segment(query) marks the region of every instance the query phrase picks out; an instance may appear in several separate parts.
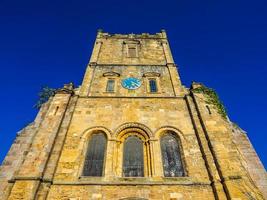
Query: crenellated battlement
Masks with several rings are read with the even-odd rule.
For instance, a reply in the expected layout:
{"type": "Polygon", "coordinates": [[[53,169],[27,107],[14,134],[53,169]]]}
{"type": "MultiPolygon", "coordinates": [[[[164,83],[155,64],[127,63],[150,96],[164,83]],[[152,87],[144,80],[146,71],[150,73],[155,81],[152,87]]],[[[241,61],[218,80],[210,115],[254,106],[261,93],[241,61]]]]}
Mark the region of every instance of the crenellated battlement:
{"type": "Polygon", "coordinates": [[[123,34],[114,34],[106,32],[102,32],[104,31],[101,29],[99,29],[97,33],[97,38],[104,38],[109,39],[107,38],[114,39],[167,39],[167,35],[165,30],[163,29],[162,28],[161,32],[153,34],[147,33],[133,34],[135,33],[123,34]]]}

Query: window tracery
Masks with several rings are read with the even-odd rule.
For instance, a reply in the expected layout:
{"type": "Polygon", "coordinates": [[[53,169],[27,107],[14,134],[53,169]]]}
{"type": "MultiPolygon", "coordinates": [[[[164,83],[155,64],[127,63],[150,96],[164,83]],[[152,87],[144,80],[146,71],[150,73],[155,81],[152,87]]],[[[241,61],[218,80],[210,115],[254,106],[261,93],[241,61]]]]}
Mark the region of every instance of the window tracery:
{"type": "Polygon", "coordinates": [[[103,174],[103,170],[105,154],[106,148],[107,140],[104,134],[105,133],[100,132],[92,135],[88,144],[88,146],[84,164],[82,176],[102,176],[103,174]]]}
{"type": "Polygon", "coordinates": [[[167,133],[163,135],[160,140],[161,147],[162,159],[164,174],[165,177],[180,177],[185,175],[182,161],[181,156],[181,154],[178,141],[176,137],[171,133],[167,133]]]}
{"type": "Polygon", "coordinates": [[[143,146],[143,142],[136,136],[130,136],[125,140],[124,144],[123,155],[123,175],[126,177],[143,177],[144,175],[144,159],[143,146]]]}

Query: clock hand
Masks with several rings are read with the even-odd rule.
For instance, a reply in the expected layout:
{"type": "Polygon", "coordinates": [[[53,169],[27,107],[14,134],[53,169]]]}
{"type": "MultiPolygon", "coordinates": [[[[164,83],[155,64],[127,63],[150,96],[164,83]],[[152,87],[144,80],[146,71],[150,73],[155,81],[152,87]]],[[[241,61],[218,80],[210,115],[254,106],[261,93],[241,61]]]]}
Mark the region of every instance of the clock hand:
{"type": "Polygon", "coordinates": [[[138,86],[138,84],[134,82],[131,82],[132,85],[138,86]]]}

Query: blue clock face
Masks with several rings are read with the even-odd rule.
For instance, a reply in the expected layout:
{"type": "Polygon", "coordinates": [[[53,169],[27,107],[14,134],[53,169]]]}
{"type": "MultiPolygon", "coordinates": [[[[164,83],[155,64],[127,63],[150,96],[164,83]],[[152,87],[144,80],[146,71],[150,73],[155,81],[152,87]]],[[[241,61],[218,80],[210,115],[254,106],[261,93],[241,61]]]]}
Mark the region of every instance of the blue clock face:
{"type": "Polygon", "coordinates": [[[122,86],[127,89],[132,90],[139,88],[141,86],[141,82],[140,80],[136,78],[131,77],[129,78],[123,79],[122,82],[122,86]]]}

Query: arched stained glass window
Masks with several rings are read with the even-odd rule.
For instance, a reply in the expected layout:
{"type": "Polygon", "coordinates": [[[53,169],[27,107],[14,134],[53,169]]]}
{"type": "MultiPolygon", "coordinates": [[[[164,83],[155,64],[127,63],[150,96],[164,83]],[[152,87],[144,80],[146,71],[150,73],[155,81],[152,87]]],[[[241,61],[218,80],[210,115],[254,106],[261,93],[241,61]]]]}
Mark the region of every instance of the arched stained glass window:
{"type": "Polygon", "coordinates": [[[126,140],[124,144],[123,161],[123,175],[126,177],[143,177],[144,175],[144,162],[143,143],[138,137],[134,136],[129,136],[126,140]]]}
{"type": "Polygon", "coordinates": [[[179,145],[177,140],[175,136],[170,133],[166,134],[161,138],[161,145],[162,159],[164,172],[164,176],[167,177],[179,177],[184,176],[184,171],[180,153],[179,145]]]}
{"type": "Polygon", "coordinates": [[[107,143],[105,135],[102,133],[96,133],[98,134],[93,134],[88,144],[87,152],[84,164],[83,172],[83,176],[102,176],[103,172],[103,166],[106,148],[106,143],[107,143]]]}

